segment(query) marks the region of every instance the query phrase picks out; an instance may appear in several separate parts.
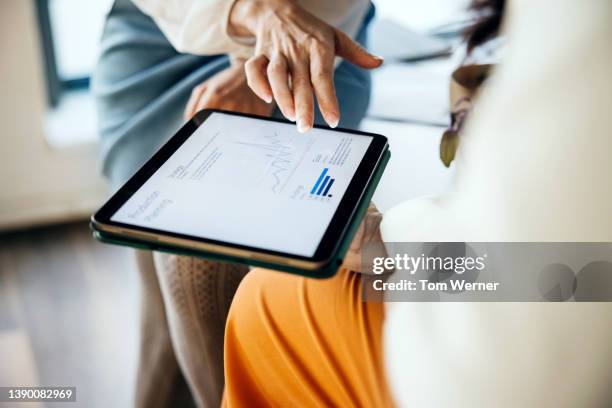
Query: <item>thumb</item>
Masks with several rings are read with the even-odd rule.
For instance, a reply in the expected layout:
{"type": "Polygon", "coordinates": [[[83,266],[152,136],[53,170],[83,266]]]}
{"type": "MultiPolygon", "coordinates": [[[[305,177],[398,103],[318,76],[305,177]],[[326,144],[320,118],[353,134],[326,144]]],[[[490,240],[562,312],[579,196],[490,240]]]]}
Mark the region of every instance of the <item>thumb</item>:
{"type": "Polygon", "coordinates": [[[184,114],[184,119],[187,120],[191,119],[197,111],[197,107],[199,103],[200,99],[206,90],[206,81],[194,88],[191,94],[188,102],[185,109],[184,114]]]}
{"type": "Polygon", "coordinates": [[[334,28],[335,36],[335,49],[336,55],[341,57],[350,62],[360,67],[370,69],[379,67],[383,62],[383,58],[370,53],[344,33],[334,28]]]}

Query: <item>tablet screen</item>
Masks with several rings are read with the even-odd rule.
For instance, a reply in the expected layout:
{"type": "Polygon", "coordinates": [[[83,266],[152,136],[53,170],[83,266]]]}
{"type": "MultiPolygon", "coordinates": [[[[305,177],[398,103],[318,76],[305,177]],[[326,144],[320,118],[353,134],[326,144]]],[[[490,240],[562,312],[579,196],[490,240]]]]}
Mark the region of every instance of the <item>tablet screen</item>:
{"type": "Polygon", "coordinates": [[[111,221],[296,255],[310,257],[314,254],[353,176],[372,141],[371,136],[315,128],[304,134],[298,133],[294,124],[268,121],[213,112],[173,154],[111,217],[111,221]]]}

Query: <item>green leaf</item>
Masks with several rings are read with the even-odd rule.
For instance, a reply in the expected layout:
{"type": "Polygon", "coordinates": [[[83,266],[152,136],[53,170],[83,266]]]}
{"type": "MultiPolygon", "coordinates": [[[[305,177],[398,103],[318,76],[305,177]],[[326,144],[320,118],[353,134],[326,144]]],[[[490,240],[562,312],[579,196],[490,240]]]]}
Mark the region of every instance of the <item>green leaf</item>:
{"type": "Polygon", "coordinates": [[[440,144],[440,158],[446,167],[449,167],[455,157],[456,152],[459,144],[459,137],[457,132],[451,130],[447,130],[443,135],[440,144]]]}

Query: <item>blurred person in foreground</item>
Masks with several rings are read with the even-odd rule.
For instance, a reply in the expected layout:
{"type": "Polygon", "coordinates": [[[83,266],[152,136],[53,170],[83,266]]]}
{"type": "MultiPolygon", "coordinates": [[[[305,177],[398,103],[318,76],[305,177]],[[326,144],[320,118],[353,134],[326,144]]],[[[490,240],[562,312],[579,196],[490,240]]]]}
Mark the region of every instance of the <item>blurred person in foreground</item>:
{"type": "Polygon", "coordinates": [[[369,214],[346,260],[347,267],[329,280],[319,281],[258,269],[251,271],[239,286],[228,316],[225,345],[226,406],[278,406],[533,407],[612,407],[612,396],[608,379],[612,377],[612,304],[602,303],[362,303],[359,246],[374,242],[521,242],[612,242],[612,185],[610,178],[612,139],[609,122],[612,104],[612,4],[607,0],[583,2],[509,0],[505,6],[502,31],[506,39],[504,55],[474,105],[464,129],[456,160],[458,174],[455,192],[446,196],[411,200],[392,209],[383,215],[369,214]]]}

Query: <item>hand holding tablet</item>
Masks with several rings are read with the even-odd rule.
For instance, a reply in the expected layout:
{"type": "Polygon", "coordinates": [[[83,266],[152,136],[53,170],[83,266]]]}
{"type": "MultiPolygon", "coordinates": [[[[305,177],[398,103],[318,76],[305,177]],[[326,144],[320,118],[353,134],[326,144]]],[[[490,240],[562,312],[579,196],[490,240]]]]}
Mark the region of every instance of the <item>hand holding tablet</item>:
{"type": "Polygon", "coordinates": [[[355,131],[316,127],[306,134],[300,134],[290,122],[221,111],[206,110],[199,113],[166,144],[92,217],[92,225],[98,238],[116,243],[262,266],[312,276],[322,277],[332,275],[340,264],[389,157],[387,141],[383,136],[355,131]]]}

